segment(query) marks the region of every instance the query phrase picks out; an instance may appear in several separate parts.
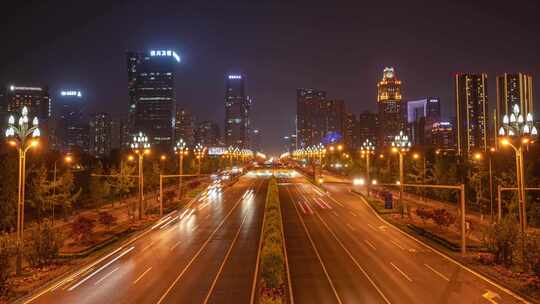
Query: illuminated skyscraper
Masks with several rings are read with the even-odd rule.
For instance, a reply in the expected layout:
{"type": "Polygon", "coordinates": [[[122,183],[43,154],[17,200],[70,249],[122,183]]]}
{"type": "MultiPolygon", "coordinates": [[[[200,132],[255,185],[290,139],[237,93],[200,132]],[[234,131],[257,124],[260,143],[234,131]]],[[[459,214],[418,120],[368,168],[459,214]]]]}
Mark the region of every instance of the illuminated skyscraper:
{"type": "Polygon", "coordinates": [[[110,116],[106,113],[97,113],[91,118],[90,123],[90,153],[97,156],[107,156],[110,152],[111,148],[112,134],[112,126],[110,116]]]}
{"type": "Polygon", "coordinates": [[[226,79],[225,108],[225,127],[224,138],[226,146],[233,146],[241,148],[249,148],[250,122],[250,115],[251,101],[245,92],[245,80],[243,75],[228,75],[226,79]]]}
{"type": "Polygon", "coordinates": [[[317,122],[322,102],[326,100],[326,92],[311,88],[308,89],[304,88],[299,88],[297,91],[297,142],[298,148],[307,147],[321,143],[323,132],[317,122]]]}
{"type": "Polygon", "coordinates": [[[401,81],[397,79],[394,68],[388,67],[383,70],[383,79],[377,84],[378,90],[377,102],[378,101],[379,144],[383,146],[389,146],[395,137],[405,126],[405,107],[402,102],[401,81]]]}
{"type": "Polygon", "coordinates": [[[83,115],[84,100],[82,91],[77,89],[70,89],[66,90],[61,90],[58,96],[53,103],[53,115],[55,118],[56,123],[55,128],[56,146],[60,151],[67,152],[71,151],[76,147],[77,147],[84,151],[88,151],[88,128],[85,122],[83,115]]]}
{"type": "Polygon", "coordinates": [[[501,124],[500,120],[505,115],[511,115],[513,105],[518,104],[522,112],[525,113],[533,112],[533,80],[532,76],[520,73],[514,74],[509,74],[505,73],[505,74],[498,76],[496,80],[497,88],[497,104],[496,111],[497,125],[495,130],[498,130],[501,124]]]}
{"type": "Polygon", "coordinates": [[[378,133],[379,127],[378,118],[378,114],[367,111],[363,111],[358,117],[354,132],[357,145],[362,145],[367,139],[371,142],[376,146],[378,146],[378,133]]]}
{"type": "Polygon", "coordinates": [[[176,113],[175,126],[175,141],[182,139],[189,146],[193,146],[196,144],[195,139],[195,120],[191,114],[187,110],[183,109],[179,109],[176,113]]]}
{"type": "Polygon", "coordinates": [[[431,143],[437,150],[450,151],[455,150],[455,144],[453,128],[451,123],[442,121],[440,122],[436,122],[432,124],[431,131],[431,143]]]}
{"type": "Polygon", "coordinates": [[[486,150],[487,146],[488,128],[488,107],[487,84],[487,74],[456,74],[455,79],[456,109],[456,138],[458,154],[462,155],[466,155],[476,150],[486,150]]]}
{"type": "Polygon", "coordinates": [[[175,51],[167,50],[152,50],[146,53],[127,52],[127,57],[129,101],[129,121],[131,133],[142,131],[147,134],[151,143],[165,147],[171,147],[173,140],[173,130],[176,100],[174,83],[176,66],[180,61],[180,58],[175,51]]]}
{"type": "Polygon", "coordinates": [[[203,121],[198,123],[195,132],[195,142],[201,144],[206,147],[215,147],[220,145],[220,132],[218,124],[212,121],[203,121]]]}
{"type": "Polygon", "coordinates": [[[424,146],[431,144],[432,125],[440,120],[440,100],[436,97],[428,97],[421,99],[407,102],[407,121],[409,134],[411,135],[411,140],[413,145],[424,146]]]}

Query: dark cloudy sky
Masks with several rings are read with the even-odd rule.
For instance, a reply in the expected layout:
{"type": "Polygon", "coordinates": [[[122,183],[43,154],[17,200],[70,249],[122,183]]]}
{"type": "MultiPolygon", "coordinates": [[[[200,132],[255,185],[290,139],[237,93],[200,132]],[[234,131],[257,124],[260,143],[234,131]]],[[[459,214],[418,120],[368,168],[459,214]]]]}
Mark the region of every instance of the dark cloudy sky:
{"type": "Polygon", "coordinates": [[[330,97],[345,99],[348,108],[355,113],[368,109],[375,110],[376,84],[385,66],[394,66],[404,85],[404,98],[409,99],[430,95],[442,97],[444,116],[453,117],[453,88],[452,75],[456,72],[488,72],[490,81],[490,101],[495,102],[495,75],[504,72],[526,72],[534,75],[536,94],[540,84],[537,75],[540,68],[540,24],[535,1],[383,1],[242,1],[101,1],[4,1],[0,17],[0,83],[37,83],[50,85],[52,92],[68,86],[82,88],[88,97],[88,112],[106,111],[119,116],[127,112],[127,95],[125,51],[158,48],[176,49],[184,61],[179,65],[177,99],[180,106],[191,109],[200,120],[211,119],[223,123],[224,74],[239,70],[247,75],[248,92],[254,99],[253,125],[263,132],[263,148],[276,153],[281,151],[280,137],[294,131],[295,91],[297,87],[315,87],[327,91],[330,97]]]}

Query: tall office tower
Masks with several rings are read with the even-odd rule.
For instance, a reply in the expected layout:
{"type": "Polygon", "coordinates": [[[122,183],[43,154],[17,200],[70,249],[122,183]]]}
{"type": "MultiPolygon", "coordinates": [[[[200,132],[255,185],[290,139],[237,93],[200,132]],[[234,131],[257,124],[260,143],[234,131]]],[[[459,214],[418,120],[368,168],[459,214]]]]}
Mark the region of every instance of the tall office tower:
{"type": "Polygon", "coordinates": [[[367,111],[363,111],[358,117],[354,132],[358,145],[362,145],[365,141],[369,139],[377,147],[378,139],[378,133],[379,127],[378,118],[378,114],[367,111]]]}
{"type": "Polygon", "coordinates": [[[50,98],[47,86],[26,86],[10,85],[3,94],[3,99],[1,103],[4,105],[4,116],[1,121],[5,124],[7,124],[7,116],[12,115],[20,116],[22,107],[26,106],[28,109],[30,117],[37,117],[39,121],[39,126],[41,133],[41,140],[43,144],[48,145],[51,134],[50,133],[50,119],[52,112],[51,103],[52,99],[50,98]]]}
{"type": "Polygon", "coordinates": [[[181,139],[189,146],[195,146],[195,124],[193,116],[185,109],[181,109],[176,112],[175,127],[175,140],[177,141],[181,139]]]}
{"type": "Polygon", "coordinates": [[[225,144],[228,146],[233,146],[241,148],[249,148],[250,116],[251,101],[245,92],[245,80],[243,75],[228,75],[226,79],[225,108],[225,130],[224,134],[225,144]]]}
{"type": "Polygon", "coordinates": [[[345,102],[342,100],[325,100],[320,103],[320,107],[315,119],[315,129],[321,133],[322,137],[317,143],[320,142],[327,144],[331,143],[344,142],[345,138],[346,122],[345,102]]]}
{"type": "Polygon", "coordinates": [[[111,121],[111,149],[120,149],[128,147],[132,140],[132,135],[130,132],[129,123],[128,119],[115,119],[111,121]]]}
{"type": "Polygon", "coordinates": [[[503,115],[510,115],[512,112],[512,108],[515,104],[519,105],[520,109],[522,113],[533,113],[533,80],[532,76],[520,73],[514,74],[509,74],[505,73],[505,74],[497,76],[496,80],[497,100],[496,115],[497,121],[497,125],[494,130],[498,130],[501,124],[503,115]]]}
{"type": "Polygon", "coordinates": [[[214,122],[210,121],[204,121],[197,124],[195,131],[195,142],[201,144],[206,147],[212,147],[219,146],[220,140],[219,141],[220,136],[220,132],[218,124],[214,122]]]}
{"type": "Polygon", "coordinates": [[[127,52],[127,59],[128,86],[129,96],[129,120],[131,133],[142,131],[148,136],[151,143],[163,147],[170,147],[173,142],[173,129],[176,101],[174,81],[175,77],[176,64],[180,62],[180,58],[175,51],[167,50],[152,50],[146,53],[127,52]]]}
{"type": "Polygon", "coordinates": [[[292,134],[283,137],[283,143],[285,151],[291,153],[297,149],[297,145],[296,134],[292,134]]]}
{"type": "Polygon", "coordinates": [[[56,139],[55,147],[61,151],[66,152],[72,151],[76,146],[83,151],[88,151],[88,141],[87,126],[83,115],[84,101],[82,91],[77,89],[68,89],[66,90],[61,90],[53,106],[53,116],[55,120],[55,125],[54,132],[56,139]]]}
{"type": "Polygon", "coordinates": [[[383,72],[383,79],[377,84],[378,90],[378,95],[377,99],[378,103],[379,139],[379,144],[382,146],[390,146],[394,138],[399,132],[405,128],[405,107],[402,102],[401,81],[397,79],[394,68],[390,67],[386,67],[383,72]]]}
{"type": "Polygon", "coordinates": [[[260,129],[252,129],[251,131],[251,135],[250,142],[251,146],[250,149],[255,152],[261,152],[262,150],[262,135],[260,129]]]}
{"type": "Polygon", "coordinates": [[[348,112],[345,116],[345,117],[344,140],[345,144],[349,149],[353,150],[357,149],[359,144],[357,138],[356,139],[356,134],[354,131],[356,127],[357,122],[356,117],[353,113],[348,112]]]}
{"type": "Polygon", "coordinates": [[[487,150],[488,124],[488,115],[487,74],[456,74],[455,79],[456,105],[456,112],[457,146],[457,151],[459,155],[466,155],[476,150],[487,150]]]}
{"type": "Polygon", "coordinates": [[[109,155],[111,148],[112,122],[109,115],[106,113],[98,113],[93,115],[90,121],[90,131],[89,129],[90,137],[89,135],[90,147],[89,152],[96,156],[105,156],[109,155]]]}
{"type": "Polygon", "coordinates": [[[326,100],[326,92],[317,90],[312,88],[307,89],[303,88],[299,88],[297,91],[296,102],[297,100],[297,115],[296,119],[297,127],[297,140],[298,148],[306,147],[318,144],[321,142],[323,135],[322,130],[317,128],[316,121],[320,111],[320,105],[322,101],[326,100]]]}
{"type": "Polygon", "coordinates": [[[421,99],[407,102],[407,124],[408,132],[411,136],[412,144],[418,146],[427,146],[431,145],[432,124],[440,120],[440,101],[438,97],[429,97],[421,99]]]}
{"type": "Polygon", "coordinates": [[[439,121],[441,122],[436,122],[432,124],[431,133],[431,143],[436,149],[440,150],[451,151],[455,149],[455,141],[453,128],[451,122],[439,121]]]}

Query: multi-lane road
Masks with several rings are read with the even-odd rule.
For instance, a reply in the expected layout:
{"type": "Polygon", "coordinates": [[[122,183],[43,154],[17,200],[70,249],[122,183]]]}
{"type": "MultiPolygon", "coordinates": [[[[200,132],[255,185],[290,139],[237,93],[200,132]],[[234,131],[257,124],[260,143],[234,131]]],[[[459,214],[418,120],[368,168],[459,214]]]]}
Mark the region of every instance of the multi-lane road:
{"type": "Polygon", "coordinates": [[[220,303],[249,303],[252,295],[255,270],[257,258],[267,185],[267,178],[242,177],[233,187],[206,191],[187,208],[170,214],[135,240],[122,246],[110,254],[83,268],[79,271],[62,279],[23,301],[23,303],[220,303]]]}
{"type": "Polygon", "coordinates": [[[349,192],[349,186],[342,184],[327,184],[323,192],[302,178],[291,180],[280,180],[280,195],[293,295],[295,303],[519,303],[524,301],[517,296],[446,257],[434,249],[414,239],[386,223],[356,194],[349,192]]]}
{"type": "MultiPolygon", "coordinates": [[[[516,295],[391,226],[382,219],[357,195],[349,191],[349,186],[342,184],[325,184],[325,190],[318,189],[301,176],[290,178],[282,176],[278,180],[292,298],[297,303],[516,303],[525,302],[516,295]]],[[[169,214],[149,229],[105,256],[52,284],[20,302],[28,303],[251,303],[256,290],[255,278],[268,177],[248,174],[231,187],[206,191],[186,208],[169,214]]]]}

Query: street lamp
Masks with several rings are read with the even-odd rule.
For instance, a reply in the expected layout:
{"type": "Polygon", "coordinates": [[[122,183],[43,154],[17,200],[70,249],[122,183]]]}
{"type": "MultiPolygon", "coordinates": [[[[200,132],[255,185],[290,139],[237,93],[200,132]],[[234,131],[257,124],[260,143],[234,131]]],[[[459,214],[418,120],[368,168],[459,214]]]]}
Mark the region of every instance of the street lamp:
{"type": "Polygon", "coordinates": [[[148,141],[148,137],[144,133],[140,132],[133,136],[133,140],[131,144],[131,148],[135,151],[133,152],[138,155],[138,169],[139,191],[139,207],[138,205],[139,220],[142,219],[142,208],[144,197],[143,198],[144,184],[143,163],[144,155],[150,153],[150,144],[148,141]]]}
{"type": "Polygon", "coordinates": [[[372,142],[368,139],[366,139],[362,145],[360,149],[361,153],[362,156],[366,158],[366,174],[367,184],[366,188],[367,196],[369,196],[370,175],[370,156],[375,153],[375,147],[372,142]]]}
{"type": "Polygon", "coordinates": [[[38,121],[37,117],[34,117],[31,125],[29,124],[28,111],[26,106],[22,108],[21,115],[18,120],[18,124],[16,126],[14,116],[10,116],[8,122],[8,127],[5,132],[5,135],[10,145],[18,149],[19,153],[19,165],[18,188],[17,221],[17,248],[16,271],[17,275],[21,274],[22,264],[23,232],[24,226],[24,211],[25,189],[25,163],[26,153],[30,148],[38,145],[38,139],[40,135],[40,131],[38,127],[38,121]]]}
{"type": "Polygon", "coordinates": [[[404,178],[403,169],[403,157],[405,153],[409,151],[411,144],[407,135],[405,135],[403,131],[400,131],[399,135],[396,135],[392,144],[392,152],[398,153],[399,157],[399,188],[400,186],[399,200],[401,208],[401,214],[403,218],[403,209],[406,209],[408,215],[408,209],[403,201],[404,178]]]}
{"type": "MultiPolygon", "coordinates": [[[[203,147],[202,144],[198,143],[195,147],[193,151],[195,156],[198,161],[198,173],[200,176],[201,172],[201,162],[206,152],[206,147],[203,147]]],[[[237,155],[239,155],[238,152],[237,155]]]]}
{"type": "Polygon", "coordinates": [[[500,141],[503,146],[511,146],[515,152],[516,164],[516,176],[518,188],[519,206],[519,215],[522,238],[522,254],[524,251],[524,243],[525,231],[527,227],[526,214],[526,205],[524,173],[524,169],[523,148],[528,146],[528,144],[539,134],[535,126],[532,113],[527,113],[525,119],[520,111],[519,105],[515,104],[510,115],[504,115],[502,125],[499,130],[500,141]]]}
{"type": "Polygon", "coordinates": [[[181,197],[182,185],[183,165],[183,162],[184,156],[188,154],[188,150],[186,142],[182,139],[179,139],[176,144],[174,148],[175,153],[178,155],[179,163],[179,174],[178,195],[178,199],[182,198],[181,197]]]}
{"type": "MultiPolygon", "coordinates": [[[[51,207],[52,213],[51,224],[54,228],[55,211],[56,197],[57,169],[57,160],[54,161],[53,178],[53,196],[54,202],[51,202],[52,206],[51,207]]],[[[71,163],[73,159],[71,155],[66,155],[63,159],[65,163],[71,163]]]]}
{"type": "Polygon", "coordinates": [[[233,163],[233,158],[235,149],[231,146],[230,145],[227,149],[227,154],[229,158],[230,168],[232,171],[233,163]]]}

